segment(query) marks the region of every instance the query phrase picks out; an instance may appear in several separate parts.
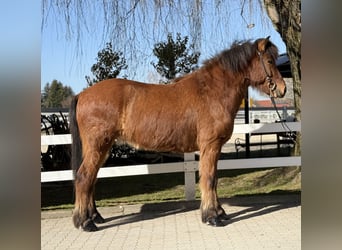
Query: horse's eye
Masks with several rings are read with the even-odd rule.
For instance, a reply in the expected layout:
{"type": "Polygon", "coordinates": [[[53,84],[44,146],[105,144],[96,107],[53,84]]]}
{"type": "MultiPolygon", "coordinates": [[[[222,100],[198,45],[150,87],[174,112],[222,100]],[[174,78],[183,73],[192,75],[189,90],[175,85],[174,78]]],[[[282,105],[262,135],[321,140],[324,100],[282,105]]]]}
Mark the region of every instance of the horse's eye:
{"type": "Polygon", "coordinates": [[[269,63],[267,64],[273,64],[273,61],[271,60],[266,61],[269,63]]]}

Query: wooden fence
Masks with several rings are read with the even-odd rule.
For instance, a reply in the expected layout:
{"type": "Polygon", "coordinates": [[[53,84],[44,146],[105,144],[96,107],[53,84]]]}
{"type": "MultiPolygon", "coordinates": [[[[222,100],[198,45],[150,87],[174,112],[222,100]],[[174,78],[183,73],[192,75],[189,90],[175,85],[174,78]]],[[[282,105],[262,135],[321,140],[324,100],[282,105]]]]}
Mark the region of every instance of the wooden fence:
{"type": "MultiPolygon", "coordinates": [[[[184,162],[154,164],[150,164],[123,166],[109,167],[101,168],[98,173],[98,178],[140,175],[184,172],[185,180],[185,196],[186,200],[195,200],[196,180],[196,171],[198,171],[198,161],[195,160],[195,153],[184,153],[184,162]]],[[[301,165],[301,156],[289,156],[287,157],[272,157],[239,159],[219,160],[218,165],[219,170],[235,169],[258,168],[276,167],[299,166],[301,165]]],[[[293,131],[301,131],[301,122],[289,122],[284,124],[280,123],[238,124],[234,125],[234,134],[250,134],[254,133],[263,134],[287,132],[287,128],[293,131]]],[[[41,182],[67,181],[73,179],[72,172],[71,170],[63,170],[57,171],[41,172],[41,182]]],[[[41,146],[71,144],[71,134],[64,134],[62,135],[41,135],[41,146]]]]}

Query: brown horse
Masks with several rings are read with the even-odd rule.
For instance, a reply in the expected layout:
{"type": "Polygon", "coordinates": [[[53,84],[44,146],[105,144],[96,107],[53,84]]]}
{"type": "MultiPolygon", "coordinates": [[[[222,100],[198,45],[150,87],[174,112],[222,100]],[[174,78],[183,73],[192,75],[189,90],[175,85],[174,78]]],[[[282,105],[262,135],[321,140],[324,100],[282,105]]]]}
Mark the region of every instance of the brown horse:
{"type": "Polygon", "coordinates": [[[121,79],[111,79],[100,82],[82,92],[73,99],[70,112],[71,131],[73,140],[72,149],[72,165],[74,170],[75,200],[75,208],[73,212],[73,221],[76,228],[80,227],[87,232],[97,230],[95,223],[101,223],[105,221],[97,211],[94,200],[95,184],[99,168],[103,165],[113,144],[118,140],[124,141],[138,148],[159,151],[187,152],[200,151],[200,167],[201,213],[203,222],[215,226],[221,226],[228,217],[219,202],[217,195],[217,163],[222,146],[231,136],[236,114],[249,86],[256,88],[272,97],[283,97],[286,91],[286,85],[275,65],[279,53],[276,47],[267,39],[259,39],[254,42],[234,43],[231,48],[204,62],[203,66],[194,72],[177,79],[171,84],[167,85],[147,84],[121,79]]]}

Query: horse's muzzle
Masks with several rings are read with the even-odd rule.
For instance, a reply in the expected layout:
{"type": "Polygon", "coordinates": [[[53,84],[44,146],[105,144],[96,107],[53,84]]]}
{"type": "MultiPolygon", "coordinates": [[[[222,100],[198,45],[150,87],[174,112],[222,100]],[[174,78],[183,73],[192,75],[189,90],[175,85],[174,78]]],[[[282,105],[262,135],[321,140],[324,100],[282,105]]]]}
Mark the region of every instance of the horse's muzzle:
{"type": "Polygon", "coordinates": [[[276,89],[275,92],[276,92],[276,96],[279,98],[281,98],[285,96],[287,90],[286,85],[283,89],[283,90],[276,89]]]}
{"type": "Polygon", "coordinates": [[[281,98],[285,96],[287,90],[286,85],[282,88],[278,87],[281,85],[277,85],[277,87],[273,90],[271,90],[271,96],[273,96],[275,98],[281,98]]]}

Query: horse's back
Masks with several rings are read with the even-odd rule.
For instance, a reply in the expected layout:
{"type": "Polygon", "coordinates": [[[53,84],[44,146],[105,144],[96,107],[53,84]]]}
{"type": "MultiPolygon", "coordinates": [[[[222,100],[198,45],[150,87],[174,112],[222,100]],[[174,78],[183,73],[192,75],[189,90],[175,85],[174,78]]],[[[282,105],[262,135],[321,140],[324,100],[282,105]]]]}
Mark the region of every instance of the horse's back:
{"type": "MultiPolygon", "coordinates": [[[[101,133],[108,133],[138,147],[155,150],[172,151],[192,151],[197,149],[196,137],[197,135],[197,111],[196,98],[192,96],[195,91],[188,87],[192,84],[177,83],[168,85],[147,84],[121,79],[113,79],[100,82],[82,92],[79,97],[79,112],[84,113],[78,117],[85,122],[88,131],[93,129],[97,134],[101,133]]],[[[89,136],[93,132],[84,132],[85,136],[89,136]]]]}
{"type": "Polygon", "coordinates": [[[109,79],[100,82],[86,89],[79,94],[78,102],[78,106],[79,110],[82,107],[89,112],[93,111],[100,112],[118,112],[120,113],[125,106],[134,96],[134,89],[141,87],[142,89],[145,84],[137,82],[124,79],[109,79]]]}
{"type": "Polygon", "coordinates": [[[79,95],[80,95],[80,99],[84,99],[86,101],[96,99],[100,102],[104,101],[108,101],[107,98],[112,99],[114,94],[115,95],[121,95],[126,91],[124,90],[130,87],[130,86],[134,85],[143,84],[141,83],[140,83],[124,79],[118,79],[114,78],[116,79],[110,79],[101,81],[86,89],[82,91],[79,95]]]}

